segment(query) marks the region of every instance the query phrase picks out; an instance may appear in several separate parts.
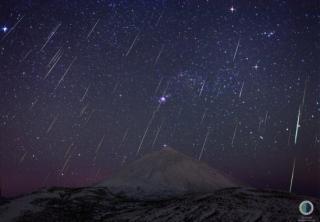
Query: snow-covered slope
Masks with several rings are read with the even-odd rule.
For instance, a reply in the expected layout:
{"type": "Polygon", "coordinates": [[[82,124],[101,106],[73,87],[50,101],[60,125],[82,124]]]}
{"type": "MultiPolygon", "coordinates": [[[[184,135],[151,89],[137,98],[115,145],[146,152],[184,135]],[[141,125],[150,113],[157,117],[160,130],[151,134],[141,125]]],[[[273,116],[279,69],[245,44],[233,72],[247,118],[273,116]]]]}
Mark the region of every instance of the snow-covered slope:
{"type": "Polygon", "coordinates": [[[240,186],[230,178],[217,170],[210,167],[204,163],[193,159],[171,148],[164,148],[159,151],[146,155],[140,159],[128,165],[110,178],[98,184],[97,187],[108,187],[113,193],[122,193],[127,196],[145,199],[147,197],[165,197],[178,194],[187,193],[198,193],[209,192],[223,188],[240,186]]]}
{"type": "Polygon", "coordinates": [[[0,222],[33,222],[37,221],[42,222],[112,222],[147,222],[182,221],[205,222],[211,221],[224,222],[255,222],[260,221],[264,222],[301,221],[310,221],[319,222],[320,216],[320,200],[315,198],[300,196],[291,193],[268,190],[260,190],[249,188],[228,188],[205,194],[190,194],[163,200],[135,200],[123,198],[111,195],[106,188],[90,188],[76,189],[60,188],[35,193],[19,198],[10,201],[10,203],[0,205],[0,222]],[[306,199],[311,201],[314,205],[314,212],[309,217],[303,217],[298,210],[299,204],[306,199]]]}
{"type": "MultiPolygon", "coordinates": [[[[105,201],[115,198],[106,188],[52,188],[48,189],[45,189],[21,196],[16,198],[12,200],[8,200],[0,205],[0,222],[9,222],[14,221],[22,215],[22,221],[27,220],[29,214],[36,214],[45,211],[48,205],[59,208],[65,206],[67,202],[72,202],[76,206],[78,205],[78,201],[82,202],[86,202],[86,204],[90,204],[91,201],[95,203],[102,199],[105,201]]],[[[36,221],[46,221],[44,220],[33,220],[36,221]]],[[[51,218],[54,222],[54,216],[51,218]]]]}

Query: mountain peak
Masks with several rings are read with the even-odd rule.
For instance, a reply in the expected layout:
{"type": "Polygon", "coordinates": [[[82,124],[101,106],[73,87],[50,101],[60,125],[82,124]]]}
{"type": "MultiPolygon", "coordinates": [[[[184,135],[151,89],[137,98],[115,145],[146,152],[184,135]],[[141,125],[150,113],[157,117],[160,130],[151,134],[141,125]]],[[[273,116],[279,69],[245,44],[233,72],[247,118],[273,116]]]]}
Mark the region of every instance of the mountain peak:
{"type": "Polygon", "coordinates": [[[178,151],[177,151],[173,148],[166,146],[168,147],[164,147],[162,148],[157,152],[165,153],[169,153],[167,152],[172,153],[178,153],[178,151]]]}
{"type": "Polygon", "coordinates": [[[181,159],[191,159],[190,157],[178,151],[173,148],[169,147],[164,147],[157,151],[152,152],[141,157],[141,158],[135,161],[141,162],[139,161],[153,160],[151,161],[158,160],[165,161],[181,159]]]}
{"type": "Polygon", "coordinates": [[[167,147],[149,154],[129,164],[110,178],[97,185],[98,186],[106,186],[112,191],[116,193],[123,193],[129,196],[144,196],[163,196],[187,193],[198,193],[214,191],[215,190],[230,187],[235,187],[238,185],[232,179],[217,170],[210,167],[206,164],[200,161],[194,159],[172,148],[167,147]]]}

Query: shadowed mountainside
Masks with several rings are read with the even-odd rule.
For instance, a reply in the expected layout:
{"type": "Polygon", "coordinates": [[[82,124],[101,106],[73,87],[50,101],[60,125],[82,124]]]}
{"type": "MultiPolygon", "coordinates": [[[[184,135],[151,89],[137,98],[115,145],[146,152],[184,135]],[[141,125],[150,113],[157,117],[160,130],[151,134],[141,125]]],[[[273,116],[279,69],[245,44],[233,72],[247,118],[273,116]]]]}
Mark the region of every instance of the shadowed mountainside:
{"type": "Polygon", "coordinates": [[[200,193],[209,192],[224,188],[241,186],[240,184],[233,179],[219,171],[210,167],[201,161],[195,160],[171,148],[164,148],[158,151],[146,155],[140,159],[133,162],[122,169],[118,173],[95,186],[98,187],[107,187],[113,192],[118,194],[121,193],[127,196],[144,199],[147,198],[160,198],[190,193],[200,193]]]}

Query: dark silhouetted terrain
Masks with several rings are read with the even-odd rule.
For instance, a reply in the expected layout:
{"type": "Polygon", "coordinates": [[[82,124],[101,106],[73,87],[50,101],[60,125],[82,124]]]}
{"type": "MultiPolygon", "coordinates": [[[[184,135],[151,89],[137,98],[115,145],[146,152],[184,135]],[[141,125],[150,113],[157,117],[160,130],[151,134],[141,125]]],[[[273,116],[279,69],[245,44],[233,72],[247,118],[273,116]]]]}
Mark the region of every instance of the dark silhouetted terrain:
{"type": "Polygon", "coordinates": [[[311,200],[315,205],[315,211],[312,218],[319,218],[320,201],[309,197],[299,196],[290,193],[267,190],[262,190],[238,188],[229,188],[205,194],[187,195],[164,200],[152,201],[135,200],[117,197],[110,193],[107,189],[101,188],[85,188],[77,189],[53,188],[53,189],[37,192],[12,201],[0,207],[0,216],[3,222],[10,221],[18,221],[22,222],[33,221],[54,222],[52,221],[68,222],[91,221],[151,221],[155,222],[162,221],[215,221],[224,222],[237,221],[242,222],[246,221],[250,222],[257,221],[273,222],[282,221],[296,221],[301,217],[298,208],[299,203],[305,199],[311,200]]]}
{"type": "Polygon", "coordinates": [[[93,187],[79,188],[56,188],[46,189],[4,202],[0,205],[0,214],[1,222],[7,222],[11,221],[26,222],[36,221],[47,222],[112,221],[150,221],[154,222],[163,221],[213,221],[224,222],[237,221],[246,222],[263,221],[267,222],[288,221],[297,221],[301,216],[298,209],[300,202],[307,199],[314,203],[315,209],[312,218],[319,220],[320,200],[285,192],[238,187],[237,183],[220,172],[199,161],[190,158],[172,149],[164,149],[157,152],[149,154],[125,167],[117,174],[93,187]]]}

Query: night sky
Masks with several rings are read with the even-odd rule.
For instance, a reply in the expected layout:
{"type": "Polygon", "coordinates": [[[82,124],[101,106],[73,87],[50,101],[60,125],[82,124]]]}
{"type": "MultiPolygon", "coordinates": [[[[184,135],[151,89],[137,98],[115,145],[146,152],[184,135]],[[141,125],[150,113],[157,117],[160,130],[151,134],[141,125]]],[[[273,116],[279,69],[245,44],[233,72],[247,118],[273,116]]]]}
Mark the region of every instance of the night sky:
{"type": "Polygon", "coordinates": [[[248,185],[256,187],[289,190],[292,175],[292,192],[320,197],[320,35],[320,1],[238,1],[234,0],[160,1],[105,1],[69,0],[41,1],[11,0],[0,2],[0,146],[1,164],[0,168],[2,195],[12,196],[51,186],[84,186],[93,184],[117,172],[120,167],[148,153],[167,147],[171,147],[225,172],[248,185]]]}

